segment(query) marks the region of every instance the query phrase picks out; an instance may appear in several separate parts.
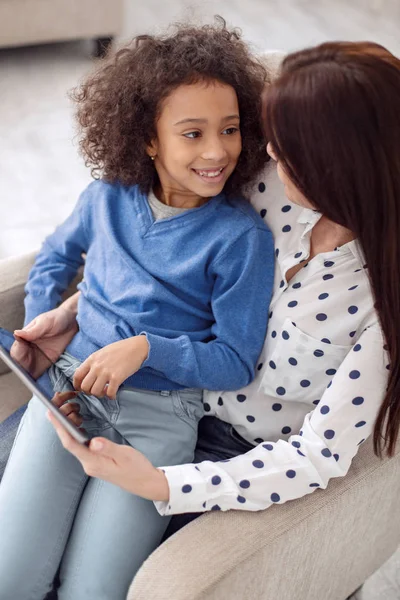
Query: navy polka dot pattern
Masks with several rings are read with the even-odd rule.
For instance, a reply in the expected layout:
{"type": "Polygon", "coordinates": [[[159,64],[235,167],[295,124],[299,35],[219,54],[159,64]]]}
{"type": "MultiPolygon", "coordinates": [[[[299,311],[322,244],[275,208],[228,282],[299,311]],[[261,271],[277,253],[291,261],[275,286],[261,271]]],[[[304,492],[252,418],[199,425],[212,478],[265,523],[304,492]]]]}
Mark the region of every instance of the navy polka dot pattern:
{"type": "Polygon", "coordinates": [[[357,370],[353,370],[349,373],[349,377],[352,379],[358,379],[360,376],[360,372],[357,370]]]}
{"type": "Polygon", "coordinates": [[[352,403],[357,406],[358,406],[364,403],[364,398],[359,396],[354,398],[353,397],[352,403]]]}
{"type": "Polygon", "coordinates": [[[319,321],[325,321],[327,319],[327,315],[324,313],[319,313],[316,315],[316,319],[319,321]]]}
{"type": "Polygon", "coordinates": [[[273,450],[273,445],[271,444],[263,444],[263,446],[266,450],[271,451],[273,450]]]}
{"type": "Polygon", "coordinates": [[[310,231],[320,217],[319,213],[290,204],[282,195],[282,186],[265,176],[259,184],[254,207],[272,229],[275,242],[276,274],[265,345],[256,364],[254,381],[240,391],[204,392],[205,415],[216,414],[226,423],[232,423],[253,449],[231,459],[222,460],[215,464],[212,458],[200,464],[200,471],[190,465],[164,467],[172,493],[170,503],[156,503],[157,508],[167,514],[205,510],[261,510],[311,492],[325,485],[331,478],[345,475],[358,448],[371,435],[381,400],[387,387],[389,357],[383,350],[384,342],[374,306],[374,301],[358,245],[353,242],[314,257],[309,257],[310,231]],[[302,268],[290,279],[290,269],[300,264],[302,268]]]}

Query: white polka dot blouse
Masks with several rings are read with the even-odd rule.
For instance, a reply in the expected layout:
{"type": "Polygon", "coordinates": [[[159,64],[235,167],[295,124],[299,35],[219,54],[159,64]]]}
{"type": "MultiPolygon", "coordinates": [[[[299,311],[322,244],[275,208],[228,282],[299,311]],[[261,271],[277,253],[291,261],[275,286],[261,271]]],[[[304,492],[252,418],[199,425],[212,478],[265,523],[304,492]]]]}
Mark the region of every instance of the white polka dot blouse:
{"type": "Polygon", "coordinates": [[[249,386],[235,392],[205,392],[204,405],[207,414],[216,416],[232,425],[240,435],[254,445],[254,449],[229,461],[200,463],[197,468],[191,464],[164,468],[170,488],[170,501],[154,503],[162,515],[213,510],[262,510],[275,503],[282,503],[326,487],[331,477],[345,476],[359,447],[372,432],[377,413],[386,391],[389,365],[362,254],[357,242],[353,241],[330,252],[317,255],[309,261],[311,230],[321,217],[318,212],[292,204],[285,198],[282,185],[277,177],[275,165],[270,163],[260,181],[257,192],[253,194],[252,202],[274,234],[276,262],[275,280],[266,340],[258,362],[255,379],[249,386]],[[285,273],[301,261],[304,265],[288,283],[285,278],[285,273]]]}

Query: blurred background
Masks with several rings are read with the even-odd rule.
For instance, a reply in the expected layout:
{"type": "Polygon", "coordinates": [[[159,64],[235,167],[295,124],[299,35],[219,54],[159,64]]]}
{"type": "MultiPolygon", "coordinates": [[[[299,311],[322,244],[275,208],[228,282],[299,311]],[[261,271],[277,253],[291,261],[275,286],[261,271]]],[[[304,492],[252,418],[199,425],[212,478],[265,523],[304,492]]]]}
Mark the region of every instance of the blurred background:
{"type": "Polygon", "coordinates": [[[231,26],[241,27],[245,40],[252,44],[254,50],[277,49],[288,51],[327,40],[338,39],[356,40],[369,39],[381,43],[400,56],[400,0],[219,0],[215,1],[151,0],[0,0],[0,206],[1,212],[0,259],[38,249],[43,238],[69,214],[83,188],[90,182],[90,175],[78,153],[74,135],[73,108],[66,94],[90,69],[111,36],[118,45],[138,34],[158,31],[176,20],[191,20],[198,23],[211,22],[215,14],[221,14],[231,26]]]}

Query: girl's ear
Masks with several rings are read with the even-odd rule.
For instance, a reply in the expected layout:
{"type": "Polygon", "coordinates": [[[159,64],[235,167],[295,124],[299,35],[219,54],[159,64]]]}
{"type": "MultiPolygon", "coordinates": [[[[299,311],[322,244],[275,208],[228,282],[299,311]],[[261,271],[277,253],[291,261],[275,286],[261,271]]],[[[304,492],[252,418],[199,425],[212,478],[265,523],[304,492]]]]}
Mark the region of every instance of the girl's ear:
{"type": "Polygon", "coordinates": [[[149,145],[146,146],[146,151],[149,157],[153,160],[154,160],[157,155],[157,144],[155,140],[153,141],[151,141],[149,145]]]}

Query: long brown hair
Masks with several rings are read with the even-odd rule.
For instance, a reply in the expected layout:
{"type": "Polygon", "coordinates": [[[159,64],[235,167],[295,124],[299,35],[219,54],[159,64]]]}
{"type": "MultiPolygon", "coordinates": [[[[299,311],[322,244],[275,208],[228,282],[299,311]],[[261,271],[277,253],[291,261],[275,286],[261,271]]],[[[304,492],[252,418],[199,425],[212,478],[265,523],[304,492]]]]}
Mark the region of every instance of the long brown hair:
{"type": "Polygon", "coordinates": [[[358,239],[364,252],[376,308],[387,346],[390,362],[388,386],[376,420],[373,438],[375,452],[381,457],[384,450],[391,457],[394,453],[400,426],[400,60],[379,44],[367,42],[331,42],[288,55],[283,62],[280,75],[267,92],[264,117],[267,137],[284,169],[293,182],[316,208],[331,220],[351,230],[358,239]]]}

